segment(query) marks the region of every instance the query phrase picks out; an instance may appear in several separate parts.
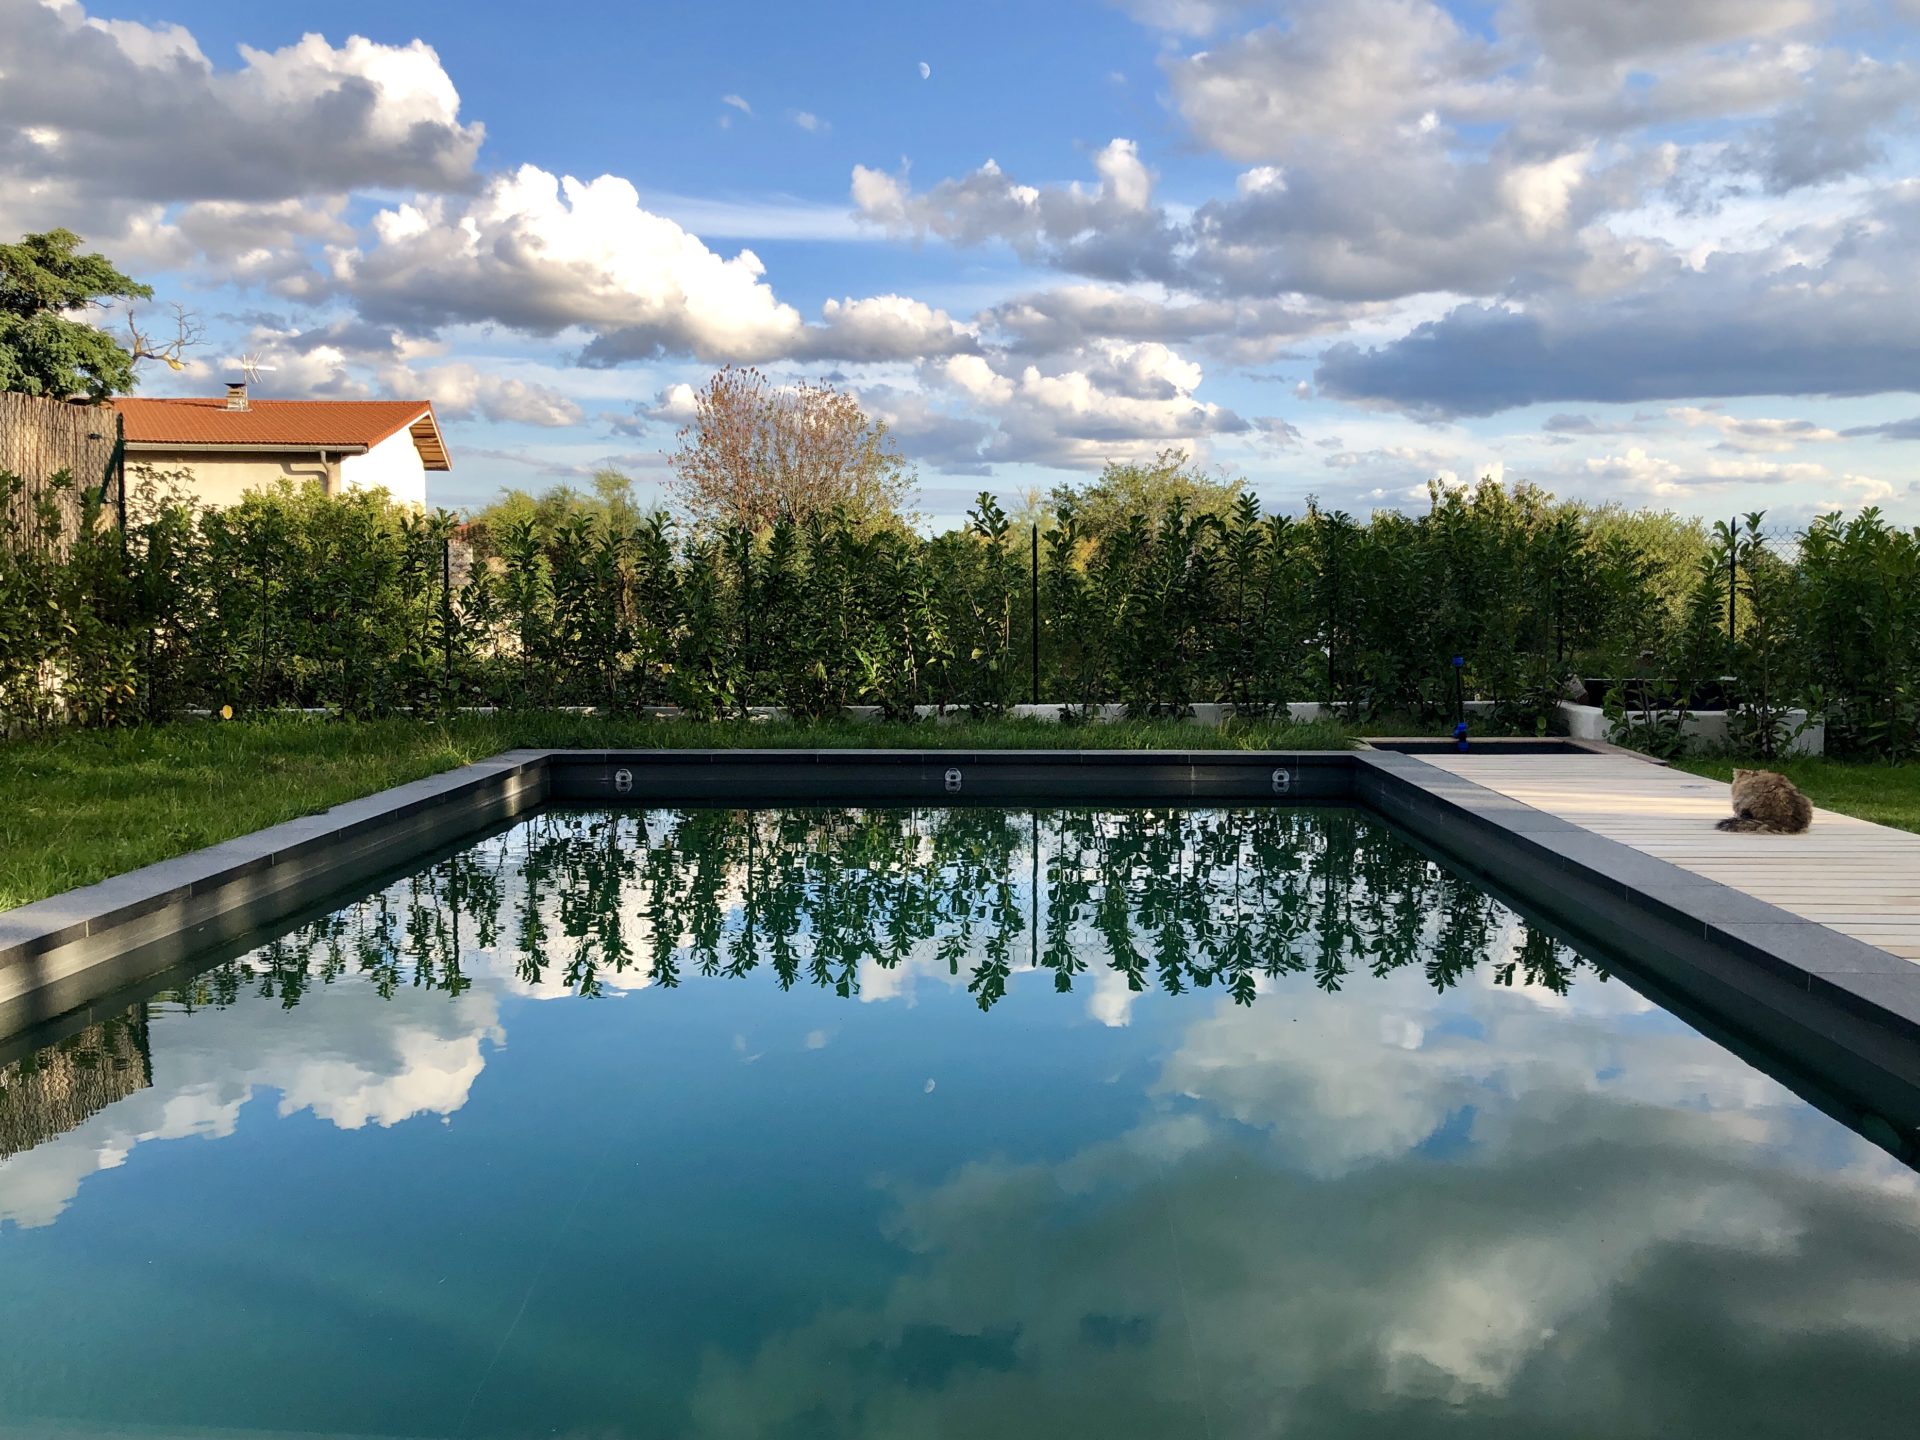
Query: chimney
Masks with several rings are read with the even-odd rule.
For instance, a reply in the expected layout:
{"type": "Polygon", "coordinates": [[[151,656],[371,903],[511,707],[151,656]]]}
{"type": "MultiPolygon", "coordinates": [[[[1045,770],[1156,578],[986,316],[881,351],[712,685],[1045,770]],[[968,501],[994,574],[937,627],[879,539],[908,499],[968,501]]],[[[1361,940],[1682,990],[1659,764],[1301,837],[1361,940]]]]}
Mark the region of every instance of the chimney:
{"type": "Polygon", "coordinates": [[[225,408],[230,411],[245,411],[249,409],[248,388],[246,382],[228,382],[225,408]]]}

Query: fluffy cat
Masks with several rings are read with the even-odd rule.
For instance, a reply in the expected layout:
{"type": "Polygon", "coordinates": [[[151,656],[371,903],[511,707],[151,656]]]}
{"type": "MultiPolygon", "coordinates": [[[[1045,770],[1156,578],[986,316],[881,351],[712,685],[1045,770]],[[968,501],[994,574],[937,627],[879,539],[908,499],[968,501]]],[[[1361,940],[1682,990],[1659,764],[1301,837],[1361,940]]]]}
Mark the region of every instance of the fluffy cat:
{"type": "Polygon", "coordinates": [[[1734,769],[1731,794],[1735,815],[1718,823],[1716,828],[1723,831],[1792,834],[1807,831],[1812,817],[1812,806],[1806,796],[1783,775],[1771,771],[1734,769]]]}

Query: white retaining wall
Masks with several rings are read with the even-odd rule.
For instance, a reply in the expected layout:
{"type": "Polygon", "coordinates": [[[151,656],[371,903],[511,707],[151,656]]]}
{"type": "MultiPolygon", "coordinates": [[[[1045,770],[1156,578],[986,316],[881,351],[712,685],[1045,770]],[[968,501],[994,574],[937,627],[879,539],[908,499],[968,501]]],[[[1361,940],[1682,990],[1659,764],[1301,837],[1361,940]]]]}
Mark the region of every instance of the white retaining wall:
{"type": "MultiPolygon", "coordinates": [[[[1559,706],[1571,738],[1609,743],[1610,724],[1601,708],[1564,701],[1559,706]]],[[[1722,711],[1689,711],[1683,729],[1696,749],[1726,745],[1728,733],[1727,714],[1722,711]]],[[[1184,718],[1187,723],[1216,727],[1234,715],[1236,707],[1230,704],[1195,703],[1184,718]]],[[[1790,755],[1815,756],[1824,754],[1824,722],[1816,722],[1800,733],[1787,747],[1790,755]]],[[[1064,707],[1060,703],[1013,705],[1005,713],[1014,718],[1060,723],[1064,707]]],[[[1289,719],[1302,723],[1336,716],[1336,707],[1320,702],[1292,702],[1287,707],[1289,719]]],[[[965,706],[950,707],[942,714],[935,706],[915,706],[915,717],[940,724],[963,721],[971,717],[965,706]]],[[[1092,708],[1088,718],[1091,723],[1113,723],[1127,718],[1124,704],[1103,704],[1092,708]]],[[[879,706],[848,706],[842,712],[850,720],[878,722],[883,716],[879,706]]],[[[772,721],[786,718],[783,707],[754,705],[747,710],[749,719],[772,721]]],[[[1491,701],[1465,701],[1464,710],[1470,720],[1492,710],[1491,701]]],[[[648,707],[644,713],[659,719],[679,718],[678,707],[648,707]]],[[[590,715],[599,713],[599,706],[557,706],[560,713],[590,715]]],[[[499,714],[499,706],[461,707],[461,714],[499,714]]],[[[1806,720],[1805,710],[1783,712],[1790,729],[1806,720]]],[[[299,711],[283,710],[275,713],[297,713],[320,717],[333,713],[322,708],[299,711]]],[[[206,718],[211,711],[191,709],[181,713],[206,718]]]]}
{"type": "MultiPolygon", "coordinates": [[[[1690,749],[1723,747],[1728,743],[1729,731],[1728,713],[1724,711],[1687,711],[1682,725],[1683,733],[1690,739],[1690,749]]],[[[1606,741],[1609,737],[1610,723],[1602,708],[1563,701],[1559,708],[1568,721],[1569,733],[1574,738],[1606,741]]],[[[1789,731],[1805,725],[1786,747],[1789,754],[1805,756],[1824,755],[1824,721],[1806,725],[1807,711],[1790,710],[1783,713],[1789,731]]]]}

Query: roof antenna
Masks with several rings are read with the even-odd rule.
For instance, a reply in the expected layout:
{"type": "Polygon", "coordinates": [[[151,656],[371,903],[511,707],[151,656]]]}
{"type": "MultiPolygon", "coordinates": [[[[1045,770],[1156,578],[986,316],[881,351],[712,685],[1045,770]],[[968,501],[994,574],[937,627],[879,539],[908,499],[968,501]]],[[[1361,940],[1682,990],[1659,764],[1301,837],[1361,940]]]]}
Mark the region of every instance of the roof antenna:
{"type": "Polygon", "coordinates": [[[273,372],[277,370],[276,366],[262,363],[260,356],[254,352],[247,352],[240,357],[239,363],[243,376],[250,386],[257,385],[261,372],[273,372]]]}

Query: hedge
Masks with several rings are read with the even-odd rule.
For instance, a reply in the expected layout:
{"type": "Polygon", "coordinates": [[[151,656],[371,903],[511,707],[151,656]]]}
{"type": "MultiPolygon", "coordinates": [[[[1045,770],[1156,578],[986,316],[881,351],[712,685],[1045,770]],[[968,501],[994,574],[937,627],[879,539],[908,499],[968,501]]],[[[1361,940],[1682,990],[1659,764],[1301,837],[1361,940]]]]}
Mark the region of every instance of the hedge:
{"type": "Polygon", "coordinates": [[[773,704],[803,718],[862,703],[903,718],[920,705],[994,713],[1035,695],[1078,712],[1105,701],[1140,715],[1174,714],[1205,700],[1272,714],[1292,700],[1330,701],[1358,720],[1390,713],[1441,719],[1462,698],[1491,700],[1495,729],[1542,732],[1575,676],[1607,677],[1623,735],[1662,745],[1661,709],[1711,685],[1729,695],[1743,744],[1764,754],[1779,748],[1788,707],[1804,704],[1826,719],[1829,753],[1899,758],[1920,751],[1920,531],[1892,527],[1876,510],[1818,519],[1783,550],[1766,542],[1760,515],[1710,528],[1670,515],[1564,503],[1532,487],[1486,484],[1434,488],[1427,513],[1356,516],[1310,504],[1300,517],[1263,513],[1250,495],[1222,517],[1169,508],[1090,531],[1069,499],[1028,527],[983,494],[963,527],[929,536],[829,515],[761,531],[685,529],[661,513],[624,525],[586,514],[511,520],[492,530],[367,494],[282,485],[223,510],[200,510],[157,485],[135,501],[124,533],[90,508],[77,536],[63,535],[53,502],[0,534],[0,725],[8,731],[155,720],[192,710],[314,708],[360,716],[472,706],[594,706],[628,714],[663,705],[708,718],[773,704]]]}

